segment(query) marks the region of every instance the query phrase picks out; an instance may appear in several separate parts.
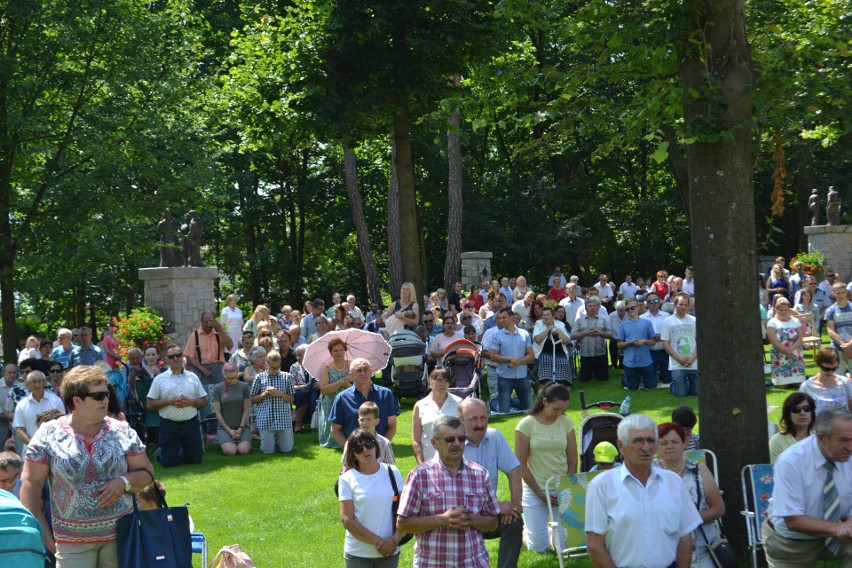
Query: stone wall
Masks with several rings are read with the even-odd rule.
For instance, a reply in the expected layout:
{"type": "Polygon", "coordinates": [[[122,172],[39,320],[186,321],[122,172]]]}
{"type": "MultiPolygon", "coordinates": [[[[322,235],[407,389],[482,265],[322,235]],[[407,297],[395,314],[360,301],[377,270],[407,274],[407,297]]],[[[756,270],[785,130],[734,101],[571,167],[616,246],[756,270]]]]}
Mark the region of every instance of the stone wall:
{"type": "Polygon", "coordinates": [[[817,226],[808,226],[804,228],[808,241],[808,251],[818,250],[825,255],[823,273],[830,268],[836,272],[839,280],[848,283],[852,277],[852,226],[844,225],[821,225],[817,226]]]}
{"type": "Polygon", "coordinates": [[[464,252],[460,254],[461,262],[461,279],[464,289],[468,290],[474,288],[486,280],[490,281],[492,277],[491,266],[491,260],[494,254],[490,252],[474,251],[472,252],[464,252]]]}
{"type": "Polygon", "coordinates": [[[144,281],[144,299],[146,304],[162,312],[165,319],[173,324],[174,331],[168,334],[178,345],[184,345],[190,333],[199,327],[202,310],[215,310],[214,281],[218,276],[218,267],[160,267],[139,269],[138,274],[140,280],[144,281]]]}

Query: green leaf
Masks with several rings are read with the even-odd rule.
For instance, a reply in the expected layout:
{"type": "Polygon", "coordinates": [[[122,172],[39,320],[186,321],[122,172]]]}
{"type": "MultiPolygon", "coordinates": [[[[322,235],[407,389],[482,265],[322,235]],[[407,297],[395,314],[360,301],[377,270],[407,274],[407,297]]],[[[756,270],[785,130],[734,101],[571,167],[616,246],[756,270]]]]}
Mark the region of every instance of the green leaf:
{"type": "Polygon", "coordinates": [[[668,148],[669,144],[668,140],[660,143],[655,151],[651,156],[657,163],[661,163],[665,161],[668,157],[668,148]]]}

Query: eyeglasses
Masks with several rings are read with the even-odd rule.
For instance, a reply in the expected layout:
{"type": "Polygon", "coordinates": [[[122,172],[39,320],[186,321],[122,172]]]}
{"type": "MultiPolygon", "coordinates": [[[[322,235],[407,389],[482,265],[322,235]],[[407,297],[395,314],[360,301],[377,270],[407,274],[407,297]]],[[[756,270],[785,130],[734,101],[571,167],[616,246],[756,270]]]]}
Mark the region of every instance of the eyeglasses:
{"type": "Polygon", "coordinates": [[[635,305],[633,306],[624,308],[627,310],[625,311],[631,312],[637,309],[637,306],[635,305]]]}
{"type": "Polygon", "coordinates": [[[465,306],[465,309],[475,310],[476,308],[475,304],[471,304],[473,305],[469,305],[465,306]]]}
{"type": "Polygon", "coordinates": [[[374,440],[367,440],[367,441],[354,445],[354,452],[357,454],[363,453],[365,450],[374,449],[377,445],[374,440]]]}
{"type": "Polygon", "coordinates": [[[61,368],[59,369],[52,369],[48,372],[51,374],[58,374],[62,373],[62,369],[61,368]]]}
{"type": "Polygon", "coordinates": [[[96,391],[94,392],[89,392],[82,396],[83,399],[89,397],[99,402],[103,401],[109,397],[109,391],[96,391]]]}
{"type": "Polygon", "coordinates": [[[178,353],[176,354],[170,354],[166,356],[167,359],[172,360],[176,359],[181,358],[183,357],[182,353],[178,353]]]}
{"type": "Polygon", "coordinates": [[[647,303],[650,304],[659,304],[660,302],[660,300],[658,299],[654,300],[647,300],[647,303]]]}
{"type": "Polygon", "coordinates": [[[280,369],[281,367],[280,365],[278,366],[269,365],[269,370],[271,371],[280,369]]]}
{"type": "Polygon", "coordinates": [[[791,408],[791,412],[798,414],[803,413],[809,413],[812,411],[812,407],[808,405],[804,405],[806,406],[796,406],[791,408]]]}
{"type": "Polygon", "coordinates": [[[437,438],[443,440],[449,444],[453,444],[457,440],[459,443],[464,444],[468,438],[464,435],[458,435],[454,436],[449,436],[442,438],[437,438]]]}

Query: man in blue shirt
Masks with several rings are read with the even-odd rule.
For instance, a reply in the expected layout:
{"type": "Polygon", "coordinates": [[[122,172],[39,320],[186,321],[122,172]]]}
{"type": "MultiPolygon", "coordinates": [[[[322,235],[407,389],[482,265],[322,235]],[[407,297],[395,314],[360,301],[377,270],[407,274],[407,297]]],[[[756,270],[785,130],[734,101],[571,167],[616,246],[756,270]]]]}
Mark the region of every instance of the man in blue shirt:
{"type": "Polygon", "coordinates": [[[72,344],[72,330],[65,328],[60,328],[57,332],[57,340],[59,344],[51,352],[51,359],[58,361],[66,370],[68,368],[70,356],[74,348],[72,344]]]}
{"type": "Polygon", "coordinates": [[[495,429],[488,427],[488,409],[482,400],[470,397],[463,400],[459,405],[459,417],[464,425],[467,438],[464,451],[464,458],[480,465],[488,470],[491,486],[497,494],[498,473],[502,471],[508,477],[510,492],[510,501],[499,502],[500,511],[498,528],[494,531],[483,533],[485,539],[500,538],[497,568],[516,568],[522,544],[523,522],[520,514],[522,510],[522,479],[520,463],[502,434],[495,429]]]}
{"type": "Polygon", "coordinates": [[[503,308],[494,316],[500,320],[504,328],[495,333],[491,344],[490,359],[497,364],[499,412],[506,413],[510,412],[511,396],[513,390],[517,393],[522,411],[532,407],[532,392],[527,373],[527,364],[534,359],[531,337],[528,332],[515,326],[511,308],[503,308]]]}
{"type": "Polygon", "coordinates": [[[619,349],[624,349],[624,383],[628,390],[647,389],[654,389],[657,385],[657,378],[654,369],[649,346],[656,344],[655,333],[652,322],[639,317],[637,307],[638,303],[634,298],[626,302],[625,307],[628,317],[622,321],[617,337],[619,349]]]}
{"type": "Polygon", "coordinates": [[[79,365],[92,365],[97,361],[101,360],[106,361],[106,356],[102,349],[92,342],[93,334],[91,328],[83,326],[79,330],[80,346],[73,349],[69,359],[68,368],[72,368],[79,365]]]}
{"type": "Polygon", "coordinates": [[[373,373],[369,361],[362,358],[357,358],[350,363],[350,373],[354,379],[352,387],[340,392],[335,399],[329,415],[330,433],[341,447],[345,447],[347,438],[358,427],[358,410],[362,403],[369,401],[374,402],[379,408],[379,422],[375,429],[377,433],[392,441],[396,431],[399,408],[398,402],[390,389],[373,383],[372,378],[373,373]]]}

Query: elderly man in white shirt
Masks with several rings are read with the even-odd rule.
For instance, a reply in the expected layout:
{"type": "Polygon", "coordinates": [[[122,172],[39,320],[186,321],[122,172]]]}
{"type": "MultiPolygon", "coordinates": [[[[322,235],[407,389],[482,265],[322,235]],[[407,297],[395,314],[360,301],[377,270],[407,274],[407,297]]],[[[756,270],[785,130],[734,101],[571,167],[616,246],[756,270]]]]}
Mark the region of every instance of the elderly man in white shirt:
{"type": "Polygon", "coordinates": [[[784,451],[775,463],[773,492],[767,518],[762,527],[767,563],[770,568],[801,568],[817,566],[819,559],[842,559],[842,566],[852,566],[852,495],[852,412],[842,406],[821,411],[817,417],[815,429],[816,435],[808,437],[784,451]]]}
{"type": "Polygon", "coordinates": [[[624,466],[607,471],[594,478],[589,485],[586,506],[586,530],[589,556],[597,568],[629,567],[634,568],[689,568],[691,561],[693,539],[691,533],[703,522],[679,474],[652,465],[658,446],[658,435],[656,423],[647,415],[635,414],[627,417],[619,423],[617,445],[624,458],[624,466]]]}

